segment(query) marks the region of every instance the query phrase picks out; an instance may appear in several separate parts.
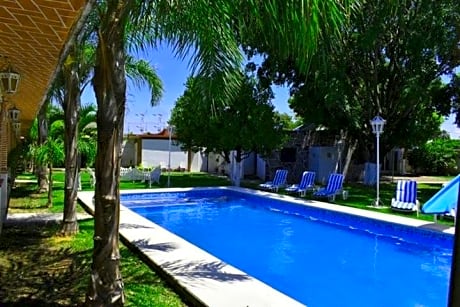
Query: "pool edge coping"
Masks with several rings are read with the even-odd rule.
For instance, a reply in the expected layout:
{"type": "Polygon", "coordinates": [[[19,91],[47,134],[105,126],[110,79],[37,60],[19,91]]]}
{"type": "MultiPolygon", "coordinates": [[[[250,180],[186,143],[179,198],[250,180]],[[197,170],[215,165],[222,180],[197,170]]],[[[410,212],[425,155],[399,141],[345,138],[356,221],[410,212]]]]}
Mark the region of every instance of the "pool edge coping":
{"type": "MultiPolygon", "coordinates": [[[[263,307],[276,307],[280,306],[293,307],[307,306],[242,271],[228,264],[207,252],[132,211],[121,204],[120,209],[120,228],[119,232],[122,240],[141,252],[144,259],[159,272],[186,301],[194,306],[210,306],[227,307],[240,306],[263,307]],[[149,228],[148,232],[142,231],[149,228]]],[[[227,187],[215,187],[189,188],[121,190],[121,194],[188,191],[199,189],[218,189],[227,187]]],[[[92,203],[94,191],[84,191],[78,193],[79,203],[94,216],[94,207],[92,203]]]]}

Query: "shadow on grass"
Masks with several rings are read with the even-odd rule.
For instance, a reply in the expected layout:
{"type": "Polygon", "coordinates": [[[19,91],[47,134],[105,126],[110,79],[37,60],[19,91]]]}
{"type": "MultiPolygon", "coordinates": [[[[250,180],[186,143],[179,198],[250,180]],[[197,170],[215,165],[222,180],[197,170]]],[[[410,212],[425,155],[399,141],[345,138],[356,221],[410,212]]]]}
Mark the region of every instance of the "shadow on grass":
{"type": "Polygon", "coordinates": [[[88,262],[91,256],[91,249],[80,252],[73,252],[68,248],[57,248],[49,243],[49,239],[58,231],[58,225],[42,225],[36,224],[30,225],[22,224],[20,225],[10,225],[5,227],[0,238],[0,306],[78,306],[83,304],[90,266],[88,262]]]}
{"type": "Polygon", "coordinates": [[[11,191],[11,197],[13,198],[26,197],[32,197],[36,198],[39,196],[46,195],[45,193],[41,194],[38,194],[36,185],[28,183],[24,184],[22,183],[18,183],[11,191]]]}

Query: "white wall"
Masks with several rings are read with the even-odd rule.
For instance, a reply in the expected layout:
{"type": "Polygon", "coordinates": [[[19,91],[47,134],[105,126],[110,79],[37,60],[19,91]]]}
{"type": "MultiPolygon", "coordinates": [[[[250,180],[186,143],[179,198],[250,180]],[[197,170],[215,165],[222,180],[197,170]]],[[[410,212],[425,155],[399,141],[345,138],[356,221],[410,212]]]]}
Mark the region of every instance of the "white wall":
{"type": "Polygon", "coordinates": [[[137,163],[136,158],[135,144],[133,140],[125,140],[123,143],[123,148],[122,153],[121,164],[123,167],[136,166],[137,163]]]}
{"type": "Polygon", "coordinates": [[[207,158],[205,153],[203,152],[198,152],[196,153],[192,152],[191,155],[191,167],[190,171],[195,172],[206,172],[207,170],[207,158]]]}
{"type": "Polygon", "coordinates": [[[169,152],[171,159],[171,169],[183,168],[187,168],[187,152],[182,151],[182,149],[175,142],[171,142],[171,147],[169,151],[169,139],[142,139],[142,150],[141,154],[142,160],[141,162],[143,167],[155,167],[159,165],[163,168],[168,168],[169,152]]]}
{"type": "Polygon", "coordinates": [[[310,147],[309,152],[309,169],[316,172],[316,182],[326,183],[328,179],[330,173],[334,171],[337,159],[338,152],[336,147],[310,147]]]}
{"type": "Polygon", "coordinates": [[[255,173],[255,164],[256,154],[254,153],[250,153],[248,157],[243,160],[243,167],[244,175],[254,175],[255,173]]]}
{"type": "Polygon", "coordinates": [[[257,155],[257,177],[265,181],[266,179],[266,163],[264,159],[259,155],[257,155]]]}

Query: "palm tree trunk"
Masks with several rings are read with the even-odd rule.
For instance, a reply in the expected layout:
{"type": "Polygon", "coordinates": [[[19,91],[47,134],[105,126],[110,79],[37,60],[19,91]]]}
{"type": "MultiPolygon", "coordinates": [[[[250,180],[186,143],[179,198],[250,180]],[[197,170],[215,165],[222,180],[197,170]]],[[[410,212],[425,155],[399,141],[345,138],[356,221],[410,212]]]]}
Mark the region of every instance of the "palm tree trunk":
{"type": "Polygon", "coordinates": [[[49,175],[48,184],[49,182],[48,191],[48,196],[47,207],[51,207],[53,206],[52,193],[53,180],[52,177],[53,174],[52,169],[52,165],[53,164],[49,163],[49,169],[48,173],[49,175]]]}
{"type": "MultiPolygon", "coordinates": [[[[77,142],[78,138],[78,126],[80,111],[80,81],[75,67],[75,63],[71,68],[64,69],[65,87],[66,90],[63,104],[65,121],[64,145],[65,151],[65,170],[64,212],[63,221],[61,229],[61,234],[68,236],[77,233],[79,229],[76,214],[76,206],[78,185],[79,167],[77,142]]],[[[76,52],[71,52],[70,56],[76,52]]]]}
{"type": "MultiPolygon", "coordinates": [[[[44,144],[47,139],[48,135],[48,129],[47,118],[46,114],[49,101],[47,100],[40,109],[37,117],[38,121],[38,141],[37,139],[38,146],[44,144]]],[[[49,187],[47,169],[46,165],[40,165],[40,163],[36,163],[36,172],[37,176],[39,193],[48,192],[48,185],[49,187]]]]}
{"type": "Polygon", "coordinates": [[[119,244],[119,229],[120,207],[119,178],[121,161],[121,146],[123,138],[123,128],[126,97],[125,56],[124,34],[128,5],[122,1],[108,1],[106,13],[100,24],[99,39],[96,53],[97,63],[95,67],[93,83],[98,105],[97,119],[98,135],[97,139],[98,143],[96,161],[95,215],[93,259],[90,283],[86,298],[86,306],[122,306],[124,302],[123,284],[119,266],[120,261],[119,244]]]}

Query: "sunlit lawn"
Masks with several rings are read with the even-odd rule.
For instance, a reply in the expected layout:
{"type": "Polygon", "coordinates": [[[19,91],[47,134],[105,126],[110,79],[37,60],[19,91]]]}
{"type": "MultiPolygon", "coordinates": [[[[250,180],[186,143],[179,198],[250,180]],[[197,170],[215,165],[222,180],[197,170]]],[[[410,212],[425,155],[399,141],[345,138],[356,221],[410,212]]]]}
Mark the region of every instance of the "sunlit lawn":
{"type": "MultiPolygon", "coordinates": [[[[396,183],[384,182],[380,184],[380,189],[379,194],[383,208],[384,209],[378,209],[372,208],[371,204],[376,198],[376,191],[375,187],[370,187],[357,183],[344,185],[344,188],[349,191],[349,197],[344,201],[341,196],[336,197],[335,203],[358,208],[363,209],[404,216],[406,217],[417,218],[416,213],[404,213],[391,210],[390,206],[391,200],[395,195],[396,183]]],[[[437,192],[441,189],[442,185],[441,183],[434,183],[432,184],[422,183],[417,184],[417,198],[422,206],[427,201],[437,192]]],[[[421,214],[417,217],[424,220],[433,221],[433,215],[421,214]]],[[[453,224],[452,220],[444,220],[440,219],[439,223],[453,224]]]]}

